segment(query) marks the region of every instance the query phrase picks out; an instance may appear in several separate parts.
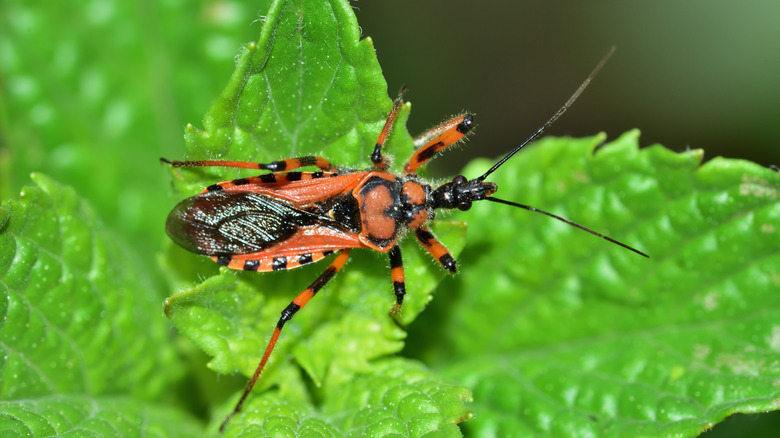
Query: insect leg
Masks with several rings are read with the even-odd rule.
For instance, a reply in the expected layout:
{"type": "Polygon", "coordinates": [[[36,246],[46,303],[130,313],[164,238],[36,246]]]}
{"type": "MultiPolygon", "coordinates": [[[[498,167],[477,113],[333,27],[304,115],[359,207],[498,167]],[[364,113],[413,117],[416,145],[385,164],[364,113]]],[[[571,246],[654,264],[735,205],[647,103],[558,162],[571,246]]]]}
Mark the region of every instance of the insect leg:
{"type": "Polygon", "coordinates": [[[326,270],[306,289],[302,292],[284,309],[258,366],[252,377],[249,381],[233,411],[222,423],[219,430],[223,432],[227,423],[236,413],[240,412],[244,402],[257,381],[267,362],[274,348],[285,323],[292,319],[295,313],[305,306],[309,301],[345,264],[350,254],[350,249],[345,249],[340,251],[336,258],[326,270]]]}
{"type": "Polygon", "coordinates": [[[382,155],[381,150],[392,127],[402,104],[403,104],[403,95],[407,90],[406,86],[400,90],[398,97],[393,101],[393,107],[377,140],[374,151],[370,156],[370,158],[375,167],[381,170],[386,169],[387,163],[384,156],[382,155]]]}
{"type": "Polygon", "coordinates": [[[464,114],[442,124],[424,133],[415,139],[415,146],[422,145],[415,152],[406,164],[404,170],[404,174],[414,174],[418,168],[426,163],[437,153],[461,140],[474,126],[473,117],[471,114],[464,114]]]}
{"type": "Polygon", "coordinates": [[[391,274],[396,300],[390,313],[390,315],[394,317],[400,313],[404,297],[406,293],[405,286],[404,271],[402,257],[400,247],[396,244],[389,252],[390,263],[391,267],[391,274]]]}
{"type": "Polygon", "coordinates": [[[421,226],[415,230],[416,237],[426,251],[428,251],[444,268],[453,273],[457,273],[455,260],[443,244],[439,242],[427,227],[421,226]]]}
{"type": "Polygon", "coordinates": [[[313,156],[305,156],[303,157],[293,158],[267,163],[261,163],[238,161],[216,160],[185,161],[171,160],[160,158],[161,162],[166,163],[174,167],[224,167],[267,170],[274,172],[285,171],[307,166],[315,166],[324,171],[335,171],[336,169],[329,161],[321,157],[313,156]]]}

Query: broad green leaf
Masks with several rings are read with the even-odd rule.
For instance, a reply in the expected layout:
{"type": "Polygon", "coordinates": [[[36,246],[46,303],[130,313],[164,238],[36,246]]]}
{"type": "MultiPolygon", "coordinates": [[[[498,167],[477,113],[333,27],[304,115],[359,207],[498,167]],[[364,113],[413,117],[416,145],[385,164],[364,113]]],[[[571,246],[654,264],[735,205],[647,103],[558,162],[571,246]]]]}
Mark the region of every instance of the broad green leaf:
{"type": "Polygon", "coordinates": [[[0,70],[3,87],[0,105],[2,139],[0,155],[13,163],[0,169],[0,197],[11,198],[28,182],[28,174],[40,171],[70,185],[100,213],[101,219],[135,246],[137,252],[153,255],[161,241],[160,225],[170,204],[165,168],[159,165],[158,158],[181,152],[183,125],[203,113],[230,73],[239,46],[256,34],[259,24],[249,24],[270,1],[262,0],[250,2],[198,0],[139,3],[110,0],[78,2],[7,0],[0,5],[0,70]]]}
{"type": "MultiPolygon", "coordinates": [[[[3,411],[28,412],[6,430],[23,435],[40,424],[42,433],[153,435],[197,435],[179,414],[123,397],[112,409],[101,397],[48,395],[68,391],[153,397],[178,369],[168,356],[177,346],[164,337],[157,287],[150,281],[165,215],[171,205],[157,158],[220,158],[265,161],[305,154],[323,155],[339,166],[362,168],[391,104],[369,40],[358,41],[359,32],[346,2],[276,2],[266,21],[249,24],[268,2],[205,1],[144,3],[97,1],[74,3],[9,1],[0,6],[0,72],[4,89],[0,99],[0,196],[13,198],[32,171],[42,171],[71,186],[96,209],[94,214],[68,190],[42,190],[51,184],[39,176],[20,202],[5,202],[0,213],[0,336],[4,350],[2,360],[3,411]],[[244,46],[235,75],[199,128],[187,127],[187,153],[180,151],[182,125],[197,118],[224,82],[240,45],[260,33],[259,42],[244,46]],[[86,429],[47,429],[73,405],[99,413],[85,415],[86,429]],[[154,429],[160,424],[168,418],[171,429],[154,429]]],[[[747,163],[716,159],[699,169],[699,151],[674,154],[657,147],[638,151],[629,135],[591,156],[598,139],[533,146],[496,173],[503,197],[553,211],[651,253],[649,261],[551,219],[505,206],[477,203],[471,212],[454,217],[470,224],[470,240],[459,260],[462,274],[444,282],[431,308],[411,326],[407,352],[425,358],[439,373],[475,389],[474,419],[464,423],[471,435],[691,435],[731,413],[776,410],[777,389],[777,175],[747,163]]],[[[258,390],[247,404],[271,402],[281,414],[246,421],[319,423],[334,436],[363,433],[379,408],[348,424],[355,411],[332,400],[343,388],[351,404],[363,388],[379,393],[387,375],[376,358],[397,351],[405,334],[386,318],[393,298],[385,256],[357,250],[343,272],[287,326],[276,355],[258,390]]],[[[282,308],[324,269],[325,263],[285,274],[251,275],[226,271],[171,302],[179,327],[215,356],[213,369],[252,371],[282,308]]],[[[403,323],[410,323],[430,298],[428,292],[445,274],[407,240],[404,255],[411,286],[403,323]]],[[[219,272],[215,264],[172,247],[165,256],[170,280],[181,288],[219,272]]],[[[247,173],[213,169],[174,171],[177,201],[212,183],[247,173]]],[[[386,148],[401,165],[412,149],[407,133],[398,128],[386,148]]],[[[457,253],[463,242],[463,227],[445,224],[435,231],[457,253]]],[[[435,403],[460,400],[452,394],[430,395],[435,403]]],[[[484,161],[469,169],[472,177],[488,168],[484,161]]],[[[219,404],[213,392],[205,391],[201,398],[219,404]]],[[[410,110],[405,106],[397,126],[402,126],[410,110]]],[[[402,424],[390,415],[386,424],[402,424]]]]}
{"type": "MultiPolygon", "coordinates": [[[[455,217],[470,222],[469,239],[461,261],[463,274],[442,284],[450,299],[436,303],[410,334],[416,352],[436,364],[434,368],[474,389],[476,418],[464,425],[474,436],[694,436],[734,412],[763,412],[779,409],[780,286],[780,176],[775,172],[748,162],[716,158],[700,167],[702,151],[675,153],[658,146],[638,150],[636,131],[600,147],[605,137],[542,140],[494,174],[500,197],[529,204],[576,221],[649,253],[649,260],[550,218],[501,205],[476,205],[471,212],[455,217]],[[469,275],[490,270],[491,275],[469,275]]],[[[490,165],[482,160],[468,167],[466,175],[477,175],[490,165]]]]}
{"type": "Polygon", "coordinates": [[[0,208],[0,310],[0,332],[2,400],[16,400],[61,393],[82,393],[94,395],[123,392],[145,398],[155,397],[177,372],[171,350],[167,349],[167,328],[150,282],[134,257],[101,223],[90,208],[70,188],[64,187],[39,174],[32,175],[35,185],[23,188],[19,201],[6,201],[0,208]]]}
{"type": "Polygon", "coordinates": [[[14,436],[25,437],[73,436],[84,437],[157,437],[161,438],[174,437],[191,437],[199,435],[201,427],[195,419],[178,411],[165,407],[145,403],[136,399],[113,397],[91,397],[83,395],[52,395],[9,402],[0,402],[0,435],[6,437],[14,436]]]}
{"type": "Polygon", "coordinates": [[[471,399],[471,394],[467,389],[442,379],[415,362],[401,359],[377,361],[370,373],[359,374],[352,380],[325,394],[320,409],[313,408],[310,404],[281,397],[271,391],[253,399],[242,413],[227,426],[225,436],[252,436],[319,437],[323,436],[344,437],[424,436],[429,438],[440,437],[461,436],[457,424],[472,416],[462,403],[471,399]]]}

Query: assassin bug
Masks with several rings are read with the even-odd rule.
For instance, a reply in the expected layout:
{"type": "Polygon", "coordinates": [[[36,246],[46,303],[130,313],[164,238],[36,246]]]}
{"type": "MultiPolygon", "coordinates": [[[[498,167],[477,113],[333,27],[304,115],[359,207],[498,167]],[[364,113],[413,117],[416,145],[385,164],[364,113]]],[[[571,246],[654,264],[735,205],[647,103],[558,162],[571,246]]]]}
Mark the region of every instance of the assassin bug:
{"type": "Polygon", "coordinates": [[[173,209],[166,222],[166,231],[175,242],[189,251],[210,257],[219,264],[233,269],[262,272],[288,270],[318,261],[333,254],[337,255],[322,274],[284,309],[257,368],[232,412],[221,424],[221,431],[233,415],[239,412],[266,364],[285,324],[344,266],[352,248],[366,248],[388,253],[395,298],[391,314],[400,312],[405,294],[404,272],[401,252],[397,242],[408,231],[413,231],[421,246],[448,271],[456,273],[456,262],[446,248],[434,236],[427,227],[438,208],[468,210],[474,201],[487,200],[538,212],[562,221],[644,256],[649,257],[640,251],[564,218],[529,206],[492,197],[498,187],[485,179],[525,146],[536,138],[571,106],[612,54],[613,48],[600,62],[564,105],[532,135],[480,176],[470,180],[460,174],[439,187],[433,187],[417,175],[416,171],[438,153],[462,139],[473,127],[473,115],[464,114],[428,131],[415,140],[417,149],[405,165],[402,175],[389,173],[382,148],[403,103],[403,89],[395,101],[370,158],[376,168],[357,171],[337,168],[324,158],[309,156],[265,163],[214,160],[196,161],[162,161],[174,167],[214,166],[266,170],[270,173],[213,184],[197,195],[184,200],[173,209]],[[294,169],[315,166],[320,171],[302,172],[294,169]]]}

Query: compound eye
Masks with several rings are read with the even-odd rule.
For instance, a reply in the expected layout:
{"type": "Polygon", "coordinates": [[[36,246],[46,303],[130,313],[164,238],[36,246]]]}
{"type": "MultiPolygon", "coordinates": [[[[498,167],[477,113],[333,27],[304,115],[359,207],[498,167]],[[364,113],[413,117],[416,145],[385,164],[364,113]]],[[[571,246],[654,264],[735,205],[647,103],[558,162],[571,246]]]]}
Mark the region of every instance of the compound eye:
{"type": "Polygon", "coordinates": [[[472,202],[470,201],[463,201],[465,202],[461,202],[458,206],[458,209],[462,211],[466,211],[470,209],[472,205],[472,202]]]}
{"type": "Polygon", "coordinates": [[[453,178],[453,183],[455,183],[457,185],[461,185],[465,184],[468,181],[467,178],[461,175],[457,175],[457,176],[453,178]]]}

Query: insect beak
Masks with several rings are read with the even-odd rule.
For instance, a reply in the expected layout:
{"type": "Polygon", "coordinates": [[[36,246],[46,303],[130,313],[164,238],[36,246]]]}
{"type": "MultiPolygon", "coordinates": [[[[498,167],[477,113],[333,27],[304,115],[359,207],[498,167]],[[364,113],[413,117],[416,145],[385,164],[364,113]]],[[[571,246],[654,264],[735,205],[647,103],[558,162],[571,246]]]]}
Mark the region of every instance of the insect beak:
{"type": "Polygon", "coordinates": [[[489,182],[481,182],[479,183],[483,185],[485,191],[483,199],[492,195],[497,191],[497,186],[495,183],[489,182]]]}

